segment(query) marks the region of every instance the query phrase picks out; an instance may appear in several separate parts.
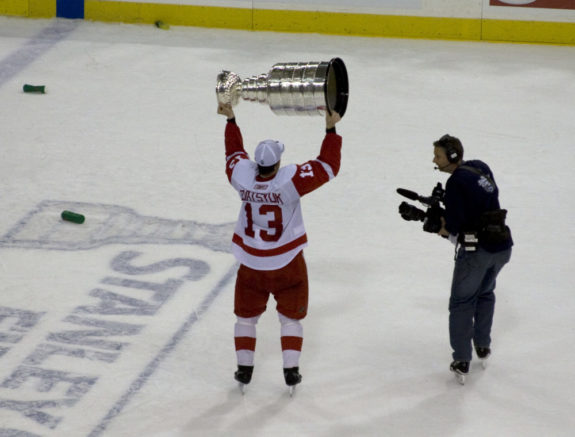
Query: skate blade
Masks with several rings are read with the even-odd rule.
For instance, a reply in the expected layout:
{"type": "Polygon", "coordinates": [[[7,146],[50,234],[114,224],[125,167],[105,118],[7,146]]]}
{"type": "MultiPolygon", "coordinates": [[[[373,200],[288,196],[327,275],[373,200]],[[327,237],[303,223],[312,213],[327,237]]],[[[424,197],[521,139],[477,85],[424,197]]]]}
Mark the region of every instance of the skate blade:
{"type": "Polygon", "coordinates": [[[486,358],[482,359],[480,359],[480,361],[481,365],[484,370],[487,369],[488,365],[488,359],[486,358]]]}
{"type": "Polygon", "coordinates": [[[241,383],[238,383],[239,389],[241,394],[244,395],[245,395],[245,389],[246,391],[245,384],[241,383]]]}
{"type": "Polygon", "coordinates": [[[465,383],[466,375],[455,371],[452,371],[457,381],[460,385],[465,385],[465,383]]]}
{"type": "Polygon", "coordinates": [[[290,397],[293,397],[295,393],[296,389],[296,387],[294,384],[293,386],[289,386],[289,393],[290,397]]]}

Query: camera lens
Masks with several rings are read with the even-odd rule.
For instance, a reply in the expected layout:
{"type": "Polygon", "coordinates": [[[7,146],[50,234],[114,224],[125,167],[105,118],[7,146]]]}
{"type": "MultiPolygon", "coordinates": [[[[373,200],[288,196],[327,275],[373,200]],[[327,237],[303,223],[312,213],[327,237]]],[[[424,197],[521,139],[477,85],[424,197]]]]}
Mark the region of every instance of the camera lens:
{"type": "Polygon", "coordinates": [[[402,202],[399,207],[399,212],[402,217],[403,218],[408,221],[424,221],[426,214],[425,212],[411,205],[406,202],[402,202]]]}

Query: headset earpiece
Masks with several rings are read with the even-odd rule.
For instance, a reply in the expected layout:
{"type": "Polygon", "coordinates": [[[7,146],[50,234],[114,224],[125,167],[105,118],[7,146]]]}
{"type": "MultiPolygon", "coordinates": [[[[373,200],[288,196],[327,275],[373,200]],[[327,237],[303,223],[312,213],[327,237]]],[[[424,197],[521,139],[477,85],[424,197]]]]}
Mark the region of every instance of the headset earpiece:
{"type": "Polygon", "coordinates": [[[446,154],[447,158],[450,163],[457,163],[459,160],[460,159],[459,154],[456,149],[452,148],[454,147],[450,147],[446,149],[446,154]]]}

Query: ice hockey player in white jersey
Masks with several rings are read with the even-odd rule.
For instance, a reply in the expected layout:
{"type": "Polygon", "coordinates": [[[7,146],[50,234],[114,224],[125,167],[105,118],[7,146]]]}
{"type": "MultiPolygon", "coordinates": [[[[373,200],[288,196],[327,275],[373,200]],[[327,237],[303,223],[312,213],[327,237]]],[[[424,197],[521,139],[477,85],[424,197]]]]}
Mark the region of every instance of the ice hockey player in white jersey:
{"type": "Polygon", "coordinates": [[[254,357],[256,342],[256,325],[266,306],[270,294],[274,296],[279,317],[284,379],[291,390],[303,380],[298,368],[303,340],[303,329],[300,321],[306,316],[308,304],[308,279],[303,250],[308,244],[300,203],[301,197],[318,188],[335,177],[339,172],[341,157],[342,138],[336,133],[335,125],[342,118],[335,112],[327,113],[325,120],[326,133],[318,157],[299,165],[291,164],[280,168],[281,157],[285,146],[277,140],[264,140],[257,145],[254,156],[255,160],[251,160],[244,147],[241,133],[231,105],[218,104],[218,113],[227,116],[225,134],[226,173],[229,181],[236,190],[242,203],[232,241],[232,252],[240,264],[235,285],[234,312],[237,318],[234,334],[238,368],[234,375],[241,387],[251,382],[254,365],[254,357]]]}

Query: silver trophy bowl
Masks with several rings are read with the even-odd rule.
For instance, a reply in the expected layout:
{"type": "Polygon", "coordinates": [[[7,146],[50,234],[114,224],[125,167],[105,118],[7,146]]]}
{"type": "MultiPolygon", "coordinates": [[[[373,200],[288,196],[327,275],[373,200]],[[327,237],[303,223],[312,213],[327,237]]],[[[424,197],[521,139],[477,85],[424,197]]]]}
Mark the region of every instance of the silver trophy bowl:
{"type": "Polygon", "coordinates": [[[334,58],[328,62],[315,62],[281,63],[275,64],[267,74],[262,74],[242,80],[236,73],[225,70],[218,74],[217,79],[216,92],[219,103],[237,105],[241,99],[269,105],[271,110],[278,115],[325,115],[326,111],[334,111],[343,116],[346,110],[349,94],[349,86],[347,72],[344,62],[339,58],[334,58]]]}

